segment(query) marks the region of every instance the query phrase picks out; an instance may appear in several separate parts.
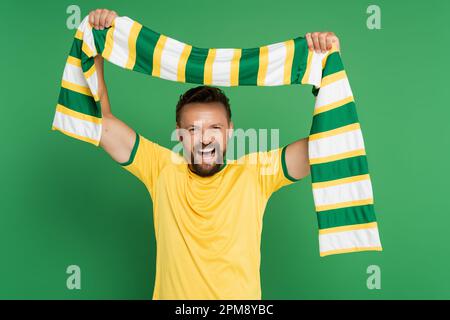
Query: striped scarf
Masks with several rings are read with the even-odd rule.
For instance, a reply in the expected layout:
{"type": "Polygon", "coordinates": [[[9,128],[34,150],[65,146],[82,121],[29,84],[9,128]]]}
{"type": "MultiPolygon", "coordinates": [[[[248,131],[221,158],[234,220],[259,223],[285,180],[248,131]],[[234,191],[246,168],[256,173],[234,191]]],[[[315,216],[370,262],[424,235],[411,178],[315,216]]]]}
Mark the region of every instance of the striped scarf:
{"type": "Polygon", "coordinates": [[[382,251],[374,209],[372,190],[363,138],[355,107],[354,99],[339,52],[335,46],[325,53],[318,53],[308,49],[305,38],[301,37],[256,48],[244,49],[218,48],[198,48],[176,40],[147,28],[127,17],[118,17],[110,28],[103,30],[92,29],[86,16],[77,30],[64,70],[61,88],[52,128],[72,137],[98,146],[101,136],[102,121],[101,108],[98,95],[98,82],[93,57],[100,53],[106,60],[123,68],[174,81],[219,86],[273,86],[297,84],[309,84],[316,99],[309,139],[309,156],[314,201],[318,219],[320,256],[359,251],[382,251]]]}

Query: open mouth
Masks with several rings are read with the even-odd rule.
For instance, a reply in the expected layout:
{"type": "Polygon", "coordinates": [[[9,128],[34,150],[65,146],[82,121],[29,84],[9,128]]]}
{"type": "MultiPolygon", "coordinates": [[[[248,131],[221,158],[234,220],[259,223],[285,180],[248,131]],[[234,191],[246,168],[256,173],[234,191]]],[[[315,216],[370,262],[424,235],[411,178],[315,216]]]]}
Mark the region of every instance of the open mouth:
{"type": "Polygon", "coordinates": [[[197,153],[201,157],[202,161],[202,163],[211,163],[215,159],[216,149],[213,147],[206,147],[208,148],[200,149],[199,149],[197,153]]]}

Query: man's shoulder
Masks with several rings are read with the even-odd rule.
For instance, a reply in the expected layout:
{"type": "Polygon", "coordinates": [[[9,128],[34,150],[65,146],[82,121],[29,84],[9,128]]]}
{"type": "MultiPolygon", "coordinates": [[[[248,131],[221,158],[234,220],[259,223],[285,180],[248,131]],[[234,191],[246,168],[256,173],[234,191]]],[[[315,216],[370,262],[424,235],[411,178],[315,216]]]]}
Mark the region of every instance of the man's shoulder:
{"type": "Polygon", "coordinates": [[[146,156],[150,158],[155,157],[160,159],[158,160],[162,160],[168,164],[172,163],[175,164],[179,164],[185,162],[184,157],[180,154],[176,152],[171,148],[165,146],[157,142],[147,138],[139,134],[140,140],[138,148],[140,152],[146,154],[146,156]]]}

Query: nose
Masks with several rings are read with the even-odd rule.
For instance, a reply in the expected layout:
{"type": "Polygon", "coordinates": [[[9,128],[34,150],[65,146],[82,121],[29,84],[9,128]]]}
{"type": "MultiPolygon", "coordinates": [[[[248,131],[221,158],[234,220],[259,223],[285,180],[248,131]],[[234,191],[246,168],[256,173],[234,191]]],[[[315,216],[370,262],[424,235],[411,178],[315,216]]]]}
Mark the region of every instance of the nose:
{"type": "Polygon", "coordinates": [[[203,145],[209,145],[209,144],[214,142],[215,141],[215,137],[214,136],[210,131],[211,130],[206,130],[202,132],[201,141],[203,145]]]}

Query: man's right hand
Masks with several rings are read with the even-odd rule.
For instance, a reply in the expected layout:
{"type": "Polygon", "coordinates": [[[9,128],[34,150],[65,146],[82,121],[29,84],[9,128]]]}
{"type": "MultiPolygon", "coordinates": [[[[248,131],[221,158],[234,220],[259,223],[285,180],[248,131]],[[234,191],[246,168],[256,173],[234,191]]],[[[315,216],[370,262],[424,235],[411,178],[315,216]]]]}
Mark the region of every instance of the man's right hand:
{"type": "Polygon", "coordinates": [[[98,9],[91,11],[89,14],[89,21],[92,27],[97,30],[102,30],[111,26],[114,20],[117,16],[117,14],[115,11],[104,9],[98,9]]]}
{"type": "MultiPolygon", "coordinates": [[[[106,84],[104,78],[103,57],[99,54],[94,59],[98,82],[98,86],[102,115],[102,130],[100,142],[100,146],[117,162],[123,163],[129,160],[133,146],[134,146],[136,135],[135,131],[132,129],[122,121],[114,116],[111,110],[106,84]]],[[[101,30],[110,27],[117,16],[116,12],[104,9],[97,9],[89,13],[89,22],[94,29],[101,30]]]]}

